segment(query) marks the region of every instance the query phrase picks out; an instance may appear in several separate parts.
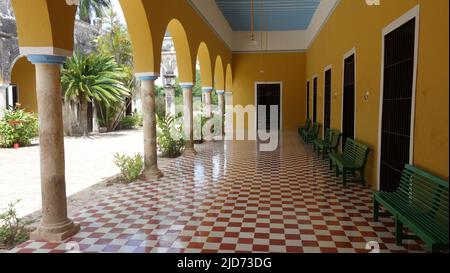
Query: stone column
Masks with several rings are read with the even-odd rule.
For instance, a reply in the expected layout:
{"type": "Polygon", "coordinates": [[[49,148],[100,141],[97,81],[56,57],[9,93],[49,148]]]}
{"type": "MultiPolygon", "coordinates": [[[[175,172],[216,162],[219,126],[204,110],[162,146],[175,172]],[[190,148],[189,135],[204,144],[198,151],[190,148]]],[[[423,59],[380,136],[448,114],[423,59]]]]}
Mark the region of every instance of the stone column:
{"type": "Polygon", "coordinates": [[[4,115],[3,111],[6,109],[7,104],[6,99],[6,95],[7,89],[9,85],[0,83],[0,120],[4,115]]]}
{"type": "Polygon", "coordinates": [[[171,86],[166,86],[165,89],[165,95],[166,111],[166,115],[170,115],[170,116],[174,117],[176,113],[175,100],[175,88],[171,86]]]}
{"type": "Polygon", "coordinates": [[[184,111],[184,117],[183,115],[184,122],[184,126],[185,148],[185,153],[197,154],[194,148],[194,131],[193,118],[194,120],[193,113],[193,98],[192,89],[194,85],[193,83],[182,83],[181,86],[183,89],[184,111]]]}
{"type": "Polygon", "coordinates": [[[28,58],[36,67],[36,86],[38,109],[39,129],[40,166],[41,180],[42,202],[42,220],[37,230],[30,235],[32,240],[59,241],[63,240],[72,236],[80,230],[79,225],[72,222],[67,215],[67,206],[65,176],[65,163],[64,140],[62,110],[62,94],[60,80],[60,73],[61,65],[65,62],[66,58],[61,56],[45,55],[29,55],[28,58]]]}
{"type": "Polygon", "coordinates": [[[213,89],[212,87],[203,87],[202,90],[204,97],[204,110],[205,116],[206,118],[210,118],[212,115],[212,100],[211,93],[213,89]]]}
{"type": "Polygon", "coordinates": [[[158,169],[157,155],[156,116],[155,93],[155,85],[154,81],[159,77],[155,75],[149,76],[137,76],[137,79],[141,81],[141,98],[143,118],[144,144],[144,164],[143,177],[147,179],[155,179],[163,177],[163,173],[158,169]]]}
{"type": "Polygon", "coordinates": [[[219,115],[220,115],[222,127],[222,135],[225,135],[225,114],[225,91],[221,90],[217,90],[216,92],[218,96],[219,115]]]}

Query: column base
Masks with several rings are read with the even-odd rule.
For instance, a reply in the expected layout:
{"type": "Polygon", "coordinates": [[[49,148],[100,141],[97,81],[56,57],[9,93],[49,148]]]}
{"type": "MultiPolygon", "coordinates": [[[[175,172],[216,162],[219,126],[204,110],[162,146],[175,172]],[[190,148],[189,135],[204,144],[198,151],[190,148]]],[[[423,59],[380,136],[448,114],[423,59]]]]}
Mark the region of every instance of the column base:
{"type": "Polygon", "coordinates": [[[158,169],[158,167],[154,167],[147,170],[144,170],[141,176],[143,178],[148,180],[157,179],[164,177],[164,175],[161,170],[158,169]]]}
{"type": "Polygon", "coordinates": [[[68,221],[60,224],[50,225],[41,225],[34,231],[30,235],[30,240],[41,240],[50,242],[54,242],[63,241],[73,236],[80,231],[80,225],[75,223],[70,220],[66,220],[68,221]]]}
{"type": "Polygon", "coordinates": [[[194,156],[198,154],[196,150],[193,148],[185,148],[185,152],[184,150],[183,155],[194,155],[194,156]]]}

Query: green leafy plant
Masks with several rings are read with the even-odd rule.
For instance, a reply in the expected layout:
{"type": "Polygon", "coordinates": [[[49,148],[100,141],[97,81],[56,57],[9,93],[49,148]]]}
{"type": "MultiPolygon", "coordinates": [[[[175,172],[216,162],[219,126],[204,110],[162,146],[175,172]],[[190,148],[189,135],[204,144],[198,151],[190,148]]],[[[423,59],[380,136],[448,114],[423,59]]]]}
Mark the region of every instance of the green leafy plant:
{"type": "Polygon", "coordinates": [[[141,124],[143,123],[142,116],[136,113],[135,114],[126,116],[123,117],[120,122],[120,128],[123,129],[127,130],[128,129],[132,129],[142,125],[141,124]]]}
{"type": "Polygon", "coordinates": [[[141,113],[136,112],[135,114],[134,112],[134,115],[136,119],[136,123],[138,127],[143,127],[143,117],[141,113]]]}
{"type": "Polygon", "coordinates": [[[28,231],[26,228],[26,223],[22,222],[24,221],[18,217],[15,207],[20,201],[19,199],[15,202],[9,204],[5,212],[0,213],[0,248],[4,248],[8,249],[13,247],[17,244],[22,243],[29,239],[28,231]]]}
{"type": "Polygon", "coordinates": [[[181,124],[177,123],[178,120],[179,119],[168,115],[164,116],[157,115],[157,136],[158,148],[161,153],[163,157],[173,158],[177,157],[181,155],[185,146],[184,140],[182,136],[182,128],[181,124]]]}
{"type": "Polygon", "coordinates": [[[17,105],[15,108],[4,110],[4,117],[0,121],[0,147],[9,148],[13,147],[14,144],[19,144],[22,148],[31,144],[32,139],[37,137],[38,133],[38,120],[35,114],[26,112],[24,109],[20,109],[20,105],[17,105]]]}
{"type": "MultiPolygon", "coordinates": [[[[100,119],[107,120],[108,113],[105,113],[104,108],[114,108],[131,96],[131,92],[127,86],[124,79],[127,78],[127,71],[118,65],[115,61],[113,57],[100,54],[93,54],[87,55],[76,53],[73,57],[68,59],[61,73],[61,81],[64,92],[64,97],[65,101],[72,101],[80,104],[80,125],[83,132],[83,136],[87,134],[88,123],[87,119],[88,103],[94,101],[99,109],[100,119]]],[[[113,117],[118,111],[113,111],[109,116],[113,117]]]]}
{"type": "Polygon", "coordinates": [[[108,8],[105,12],[102,18],[103,26],[103,31],[97,39],[98,49],[101,54],[114,57],[115,61],[121,66],[132,67],[133,65],[133,53],[131,41],[127,27],[120,19],[117,13],[113,8],[108,8]]]}
{"type": "Polygon", "coordinates": [[[77,13],[80,19],[81,20],[85,22],[90,23],[94,17],[102,17],[104,14],[106,8],[111,7],[111,3],[110,0],[80,0],[78,6],[78,8],[77,13]]]}
{"type": "Polygon", "coordinates": [[[123,155],[116,153],[114,157],[114,163],[120,168],[122,181],[127,182],[125,183],[130,183],[136,180],[142,172],[144,164],[144,160],[141,154],[135,154],[135,156],[134,157],[123,155]]]}

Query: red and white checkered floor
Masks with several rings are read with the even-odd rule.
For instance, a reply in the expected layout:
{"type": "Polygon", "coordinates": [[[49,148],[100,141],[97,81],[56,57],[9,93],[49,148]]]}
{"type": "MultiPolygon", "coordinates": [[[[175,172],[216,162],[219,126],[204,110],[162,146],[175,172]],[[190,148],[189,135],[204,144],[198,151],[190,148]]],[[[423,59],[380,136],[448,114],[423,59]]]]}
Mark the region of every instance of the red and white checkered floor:
{"type": "Polygon", "coordinates": [[[372,191],[352,183],[346,189],[328,168],[328,163],[313,154],[310,147],[304,146],[293,133],[282,137],[280,148],[274,152],[258,152],[256,142],[244,141],[208,143],[196,146],[199,155],[180,157],[163,169],[165,177],[157,181],[139,181],[108,194],[102,201],[89,204],[71,218],[81,224],[81,232],[63,243],[29,241],[16,248],[12,252],[27,253],[65,252],[69,249],[87,252],[155,253],[246,252],[342,253],[369,252],[366,248],[367,242],[377,242],[381,252],[424,252],[424,245],[419,241],[406,241],[403,247],[396,246],[394,238],[394,224],[391,217],[382,217],[380,222],[372,222],[372,191]]]}

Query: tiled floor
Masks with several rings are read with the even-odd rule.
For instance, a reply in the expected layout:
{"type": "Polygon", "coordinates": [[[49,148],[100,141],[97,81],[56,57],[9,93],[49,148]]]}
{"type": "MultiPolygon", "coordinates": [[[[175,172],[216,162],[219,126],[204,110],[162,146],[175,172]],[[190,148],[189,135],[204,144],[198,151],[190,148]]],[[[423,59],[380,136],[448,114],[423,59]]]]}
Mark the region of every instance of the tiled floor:
{"type": "Polygon", "coordinates": [[[197,146],[198,155],[179,158],[164,169],[165,177],[158,181],[139,181],[107,196],[98,203],[86,204],[86,208],[72,217],[82,225],[81,232],[64,243],[26,242],[12,252],[63,252],[69,249],[85,252],[330,252],[367,252],[365,243],[373,241],[378,243],[382,252],[424,252],[423,246],[418,241],[405,241],[405,247],[395,246],[393,220],[389,217],[383,217],[379,223],[372,222],[372,194],[370,189],[364,189],[355,184],[343,189],[328,167],[326,162],[312,154],[311,150],[300,143],[296,135],[290,134],[282,137],[281,148],[274,152],[257,152],[256,142],[215,142],[197,146]]]}

